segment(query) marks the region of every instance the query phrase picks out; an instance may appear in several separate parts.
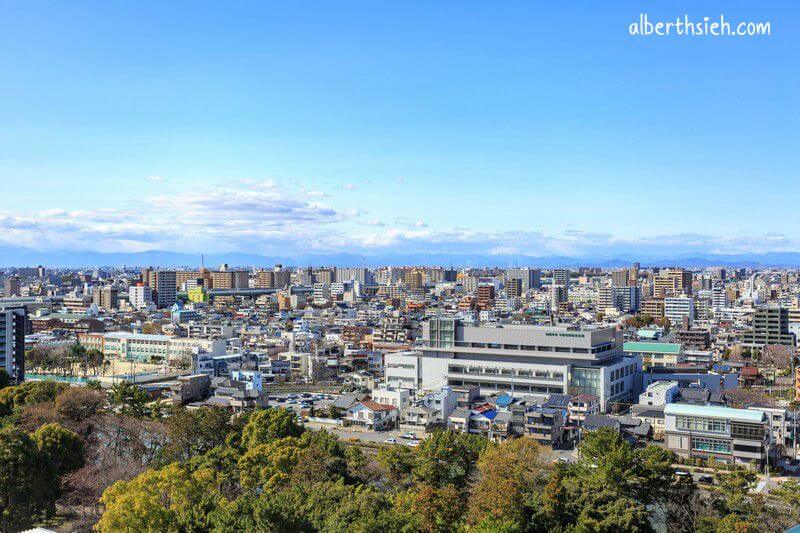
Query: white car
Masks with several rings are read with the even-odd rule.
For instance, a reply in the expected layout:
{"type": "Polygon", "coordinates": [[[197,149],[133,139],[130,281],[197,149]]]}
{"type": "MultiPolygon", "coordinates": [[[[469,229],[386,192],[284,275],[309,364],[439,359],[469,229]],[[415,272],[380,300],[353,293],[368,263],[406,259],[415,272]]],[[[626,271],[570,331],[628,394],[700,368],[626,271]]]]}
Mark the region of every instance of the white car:
{"type": "Polygon", "coordinates": [[[406,443],[409,446],[413,447],[417,447],[420,445],[420,441],[418,440],[412,440],[406,443]]]}
{"type": "Polygon", "coordinates": [[[416,439],[416,437],[415,433],[411,432],[408,432],[401,435],[400,436],[401,438],[408,439],[412,439],[412,440],[416,439]]]}
{"type": "Polygon", "coordinates": [[[384,443],[389,444],[395,444],[397,443],[397,439],[392,437],[385,439],[384,443]]]}

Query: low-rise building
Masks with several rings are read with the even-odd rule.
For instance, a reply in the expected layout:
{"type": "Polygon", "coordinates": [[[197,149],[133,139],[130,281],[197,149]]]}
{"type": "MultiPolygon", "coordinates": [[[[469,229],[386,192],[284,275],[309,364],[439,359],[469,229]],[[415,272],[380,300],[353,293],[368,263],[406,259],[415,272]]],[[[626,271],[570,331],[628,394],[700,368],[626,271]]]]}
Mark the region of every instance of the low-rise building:
{"type": "Polygon", "coordinates": [[[767,461],[770,442],[770,431],[767,417],[764,411],[712,406],[702,406],[675,403],[664,406],[666,442],[668,449],[685,458],[701,457],[714,459],[728,463],[761,466],[767,461]]]}

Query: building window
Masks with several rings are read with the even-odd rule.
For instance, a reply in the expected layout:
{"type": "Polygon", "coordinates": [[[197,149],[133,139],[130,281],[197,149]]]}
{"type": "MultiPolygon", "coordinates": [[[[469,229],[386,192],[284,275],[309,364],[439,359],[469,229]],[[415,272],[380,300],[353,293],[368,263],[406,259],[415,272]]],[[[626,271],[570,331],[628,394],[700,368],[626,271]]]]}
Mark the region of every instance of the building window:
{"type": "Polygon", "coordinates": [[[699,431],[726,434],[726,422],[723,420],[699,417],[685,416],[676,416],[676,425],[677,429],[687,431],[699,431]]]}
{"type": "Polygon", "coordinates": [[[696,451],[729,454],[731,451],[729,442],[717,439],[698,437],[692,438],[692,449],[696,451]]]}

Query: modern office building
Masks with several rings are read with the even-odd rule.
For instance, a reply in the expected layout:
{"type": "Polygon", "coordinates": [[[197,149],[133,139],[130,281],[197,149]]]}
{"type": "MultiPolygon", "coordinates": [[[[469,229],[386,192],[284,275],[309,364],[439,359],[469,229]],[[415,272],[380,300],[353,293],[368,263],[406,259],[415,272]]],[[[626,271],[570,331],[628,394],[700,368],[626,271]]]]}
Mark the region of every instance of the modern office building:
{"type": "Polygon", "coordinates": [[[668,449],[685,458],[703,457],[734,464],[746,464],[762,466],[767,460],[771,440],[768,418],[763,411],[746,409],[736,409],[724,407],[670,403],[664,407],[666,442],[668,449]]]}
{"type": "Polygon", "coordinates": [[[19,383],[24,380],[25,366],[25,334],[27,315],[25,306],[10,307],[0,307],[0,368],[4,369],[15,383],[19,383]]]}
{"type": "Polygon", "coordinates": [[[387,379],[417,380],[416,387],[429,390],[445,386],[478,386],[484,395],[512,391],[516,394],[591,394],[598,397],[603,411],[614,401],[631,401],[639,396],[641,361],[639,357],[625,355],[622,349],[622,335],[613,328],[581,329],[573,327],[513,325],[474,326],[465,324],[456,318],[436,317],[423,324],[422,352],[408,352],[387,359],[387,379]]]}
{"type": "Polygon", "coordinates": [[[753,325],[752,329],[744,333],[742,343],[743,346],[755,348],[762,348],[767,345],[773,344],[789,346],[796,346],[796,335],[789,330],[789,312],[787,308],[776,306],[763,306],[756,309],[753,318],[753,325]]]}

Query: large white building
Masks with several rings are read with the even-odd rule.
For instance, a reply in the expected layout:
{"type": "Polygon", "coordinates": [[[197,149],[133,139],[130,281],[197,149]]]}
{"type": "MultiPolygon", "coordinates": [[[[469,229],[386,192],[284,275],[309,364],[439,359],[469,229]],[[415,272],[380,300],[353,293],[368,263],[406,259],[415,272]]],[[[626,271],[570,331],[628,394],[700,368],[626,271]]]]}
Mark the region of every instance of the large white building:
{"type": "Polygon", "coordinates": [[[669,320],[671,324],[677,327],[680,326],[685,318],[688,320],[689,324],[693,323],[695,318],[695,307],[694,298],[688,297],[669,297],[664,299],[664,316],[669,320]]]}
{"type": "Polygon", "coordinates": [[[640,392],[641,360],[638,356],[626,356],[622,349],[622,335],[613,328],[586,329],[519,325],[466,325],[456,318],[431,318],[423,327],[423,345],[419,352],[404,352],[386,355],[386,382],[420,390],[433,390],[446,386],[479,386],[483,395],[512,391],[517,395],[539,395],[552,393],[596,395],[600,400],[601,409],[605,410],[614,401],[634,401],[640,392]]]}
{"type": "Polygon", "coordinates": [[[130,287],[128,292],[130,305],[137,309],[142,309],[153,303],[152,292],[152,287],[145,285],[140,285],[136,286],[130,287]]]}

